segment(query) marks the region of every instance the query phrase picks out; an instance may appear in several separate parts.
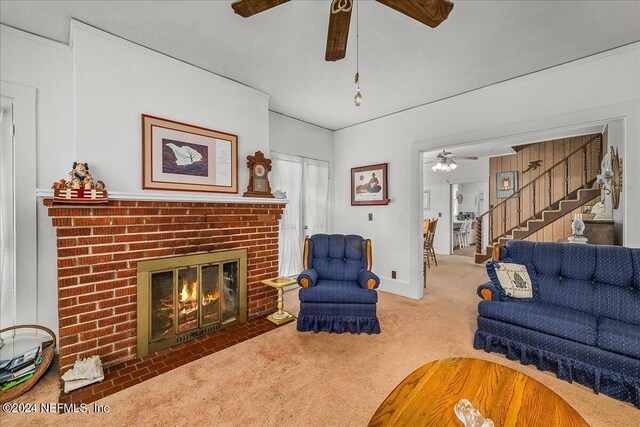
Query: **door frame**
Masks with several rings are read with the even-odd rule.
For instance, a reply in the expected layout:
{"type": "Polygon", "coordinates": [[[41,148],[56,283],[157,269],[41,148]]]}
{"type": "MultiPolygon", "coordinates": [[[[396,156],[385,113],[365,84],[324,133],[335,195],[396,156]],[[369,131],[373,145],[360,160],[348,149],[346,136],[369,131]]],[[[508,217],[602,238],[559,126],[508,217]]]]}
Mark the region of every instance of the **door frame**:
{"type": "MultiPolygon", "coordinates": [[[[37,265],[37,200],[36,195],[37,187],[36,176],[37,172],[36,155],[36,102],[37,96],[35,88],[8,82],[0,79],[0,96],[12,99],[14,131],[13,141],[14,147],[14,169],[13,178],[14,186],[19,182],[19,186],[14,193],[14,255],[15,259],[14,282],[14,313],[13,320],[15,324],[30,324],[37,323],[37,265]]],[[[1,325],[5,327],[10,325],[1,325]]]]}

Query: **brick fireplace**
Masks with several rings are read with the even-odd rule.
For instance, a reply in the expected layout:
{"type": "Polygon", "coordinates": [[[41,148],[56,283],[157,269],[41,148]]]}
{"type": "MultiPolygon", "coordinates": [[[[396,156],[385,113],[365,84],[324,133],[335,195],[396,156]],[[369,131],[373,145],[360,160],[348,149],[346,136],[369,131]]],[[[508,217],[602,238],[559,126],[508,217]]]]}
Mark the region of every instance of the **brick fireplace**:
{"type": "Polygon", "coordinates": [[[65,372],[77,359],[99,354],[106,365],[137,358],[137,262],[144,260],[243,248],[247,251],[247,315],[250,319],[272,312],[276,304],[276,290],[263,285],[259,281],[278,275],[278,240],[279,222],[285,205],[281,203],[252,201],[248,203],[188,202],[115,200],[100,206],[80,206],[52,205],[51,198],[44,201],[57,232],[58,302],[60,371],[65,372]]]}

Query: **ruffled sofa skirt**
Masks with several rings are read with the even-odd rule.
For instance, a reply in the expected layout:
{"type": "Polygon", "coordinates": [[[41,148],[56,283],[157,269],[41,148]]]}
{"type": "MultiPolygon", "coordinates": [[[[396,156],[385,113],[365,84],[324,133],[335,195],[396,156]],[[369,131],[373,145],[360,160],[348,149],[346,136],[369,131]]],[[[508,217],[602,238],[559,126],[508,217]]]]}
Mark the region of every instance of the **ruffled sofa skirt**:
{"type": "Polygon", "coordinates": [[[505,354],[509,360],[518,360],[525,365],[535,365],[539,370],[554,372],[558,378],[570,382],[574,381],[590,388],[596,393],[601,393],[622,401],[630,402],[640,409],[640,360],[608,351],[592,346],[572,341],[487,318],[478,317],[478,329],[474,336],[474,349],[505,354]]]}

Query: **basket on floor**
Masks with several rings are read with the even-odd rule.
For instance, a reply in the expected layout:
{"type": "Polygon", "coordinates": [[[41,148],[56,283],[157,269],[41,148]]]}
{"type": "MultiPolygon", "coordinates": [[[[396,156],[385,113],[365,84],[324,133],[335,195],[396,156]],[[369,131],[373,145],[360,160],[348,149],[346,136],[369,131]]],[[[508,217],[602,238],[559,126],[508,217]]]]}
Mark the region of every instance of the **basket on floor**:
{"type": "Polygon", "coordinates": [[[0,393],[0,403],[2,403],[15,399],[32,388],[44,374],[49,367],[55,355],[56,341],[55,334],[49,329],[45,327],[37,325],[18,325],[5,328],[0,330],[0,334],[13,330],[20,329],[36,329],[41,330],[47,333],[51,336],[53,343],[42,350],[42,360],[31,378],[16,386],[10,389],[0,393]]]}

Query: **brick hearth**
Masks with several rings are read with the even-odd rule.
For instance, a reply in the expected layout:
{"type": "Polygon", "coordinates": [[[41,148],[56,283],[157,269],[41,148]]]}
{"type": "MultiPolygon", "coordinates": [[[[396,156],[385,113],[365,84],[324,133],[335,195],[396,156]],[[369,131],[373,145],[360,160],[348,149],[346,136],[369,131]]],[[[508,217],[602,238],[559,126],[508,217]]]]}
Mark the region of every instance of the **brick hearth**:
{"type": "Polygon", "coordinates": [[[58,261],[58,300],[60,372],[65,372],[77,359],[99,354],[106,366],[136,358],[137,262],[141,260],[227,249],[248,248],[247,280],[248,318],[254,318],[273,311],[277,297],[276,291],[260,283],[263,279],[274,277],[278,272],[278,241],[279,221],[284,208],[284,204],[262,203],[218,203],[131,201],[110,201],[108,205],[86,206],[52,205],[52,199],[45,202],[57,233],[58,261]]]}

